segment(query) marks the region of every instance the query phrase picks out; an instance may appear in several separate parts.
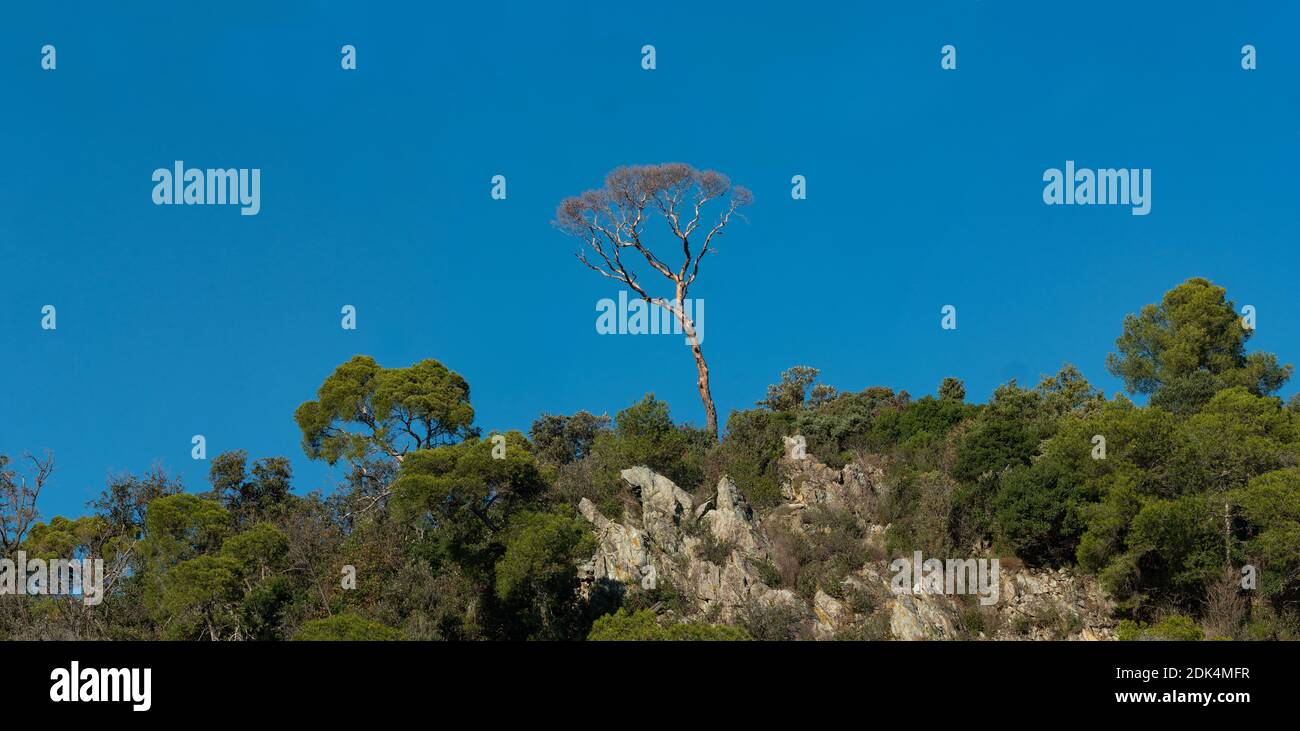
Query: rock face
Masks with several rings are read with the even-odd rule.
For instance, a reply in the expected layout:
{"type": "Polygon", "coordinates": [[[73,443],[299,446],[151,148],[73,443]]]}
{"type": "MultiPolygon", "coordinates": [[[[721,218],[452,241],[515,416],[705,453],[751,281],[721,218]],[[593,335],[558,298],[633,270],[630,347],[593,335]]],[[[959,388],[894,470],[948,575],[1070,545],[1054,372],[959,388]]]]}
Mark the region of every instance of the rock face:
{"type": "Polygon", "coordinates": [[[890,615],[890,629],[894,639],[909,640],[940,639],[956,639],[957,635],[949,615],[954,606],[947,597],[923,594],[899,594],[894,601],[890,615]]]}
{"type": "Polygon", "coordinates": [[[806,451],[806,439],[801,435],[797,435],[792,437],[782,437],[784,448],[784,459],[792,461],[800,461],[807,458],[806,451]]]}
{"type": "Polygon", "coordinates": [[[598,541],[597,553],[583,569],[596,579],[608,579],[626,584],[635,583],[648,590],[656,588],[656,571],[647,549],[644,534],[640,530],[610,521],[600,514],[593,504],[584,497],[579,506],[580,513],[594,526],[598,541]]]}
{"type": "Polygon", "coordinates": [[[1115,640],[1115,626],[1109,619],[1114,604],[1095,581],[1083,581],[1062,570],[1045,570],[1006,572],[1002,575],[999,608],[1002,621],[994,637],[998,639],[1054,639],[1115,640]]]}
{"type": "Polygon", "coordinates": [[[779,612],[782,624],[799,627],[799,636],[821,639],[859,638],[914,640],[941,639],[1114,639],[1113,604],[1093,580],[1059,571],[1002,567],[998,574],[996,603],[981,606],[977,598],[924,590],[921,586],[897,589],[888,559],[869,560],[834,586],[798,587],[805,595],[782,586],[768,527],[808,534],[803,516],[814,507],[845,511],[859,521],[863,543],[874,548],[868,555],[883,556],[885,526],[868,523],[878,501],[888,492],[883,466],[864,459],[836,471],[802,452],[802,436],[786,440],[787,456],[781,460],[782,489],[787,501],[758,521],[735,482],[723,476],[714,495],[696,506],[694,498],[668,479],[643,466],[622,470],[622,478],[640,504],[640,519],[621,523],[610,520],[584,498],[579,511],[592,525],[598,540],[597,552],[579,568],[587,593],[599,583],[612,582],[640,591],[669,590],[686,601],[683,619],[735,624],[755,621],[754,617],[779,612]]]}
{"type": "Polygon", "coordinates": [[[703,514],[700,519],[716,539],[726,544],[732,545],[744,553],[757,558],[763,556],[762,544],[753,523],[752,512],[738,488],[729,477],[723,476],[718,485],[714,508],[703,514]]]}
{"type": "Polygon", "coordinates": [[[692,515],[692,497],[668,479],[645,467],[635,467],[621,471],[622,476],[641,501],[643,526],[650,537],[666,549],[680,546],[680,528],[683,517],[692,515]]]}
{"type": "Polygon", "coordinates": [[[642,513],[640,529],[608,520],[585,498],[580,504],[580,512],[594,527],[599,542],[595,556],[580,569],[586,582],[611,580],[651,589],[660,586],[661,576],[689,597],[697,607],[697,615],[723,622],[734,622],[743,608],[752,605],[782,605],[804,613],[808,609],[794,592],[769,587],[759,578],[758,567],[768,559],[763,539],[755,527],[751,511],[734,483],[725,476],[719,481],[716,496],[695,510],[692,497],[666,478],[643,466],[621,471],[622,478],[640,499],[642,513]]]}
{"type": "Polygon", "coordinates": [[[852,461],[841,470],[835,470],[811,457],[796,459],[790,457],[791,448],[787,443],[787,456],[783,457],[780,464],[782,496],[797,506],[825,505],[848,510],[862,517],[873,513],[881,498],[887,491],[883,466],[878,463],[863,461],[852,461]]]}
{"type": "Polygon", "coordinates": [[[840,601],[818,589],[813,598],[812,607],[815,618],[813,630],[815,638],[821,640],[834,639],[838,633],[851,624],[852,620],[852,612],[840,601]]]}

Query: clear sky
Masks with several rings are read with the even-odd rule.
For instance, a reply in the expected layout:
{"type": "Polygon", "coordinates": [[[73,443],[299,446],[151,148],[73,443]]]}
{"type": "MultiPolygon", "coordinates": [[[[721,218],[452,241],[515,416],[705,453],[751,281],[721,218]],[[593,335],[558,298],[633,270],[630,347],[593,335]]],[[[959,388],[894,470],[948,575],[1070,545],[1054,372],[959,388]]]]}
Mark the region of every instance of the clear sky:
{"type": "Polygon", "coordinates": [[[841,390],[878,385],[930,394],[945,375],[961,377],[976,401],[1010,378],[1031,382],[1070,361],[1110,394],[1120,386],[1103,368],[1124,316],[1190,276],[1207,276],[1259,312],[1254,346],[1300,363],[1296,289],[1300,152],[1300,14],[1295,3],[1068,3],[923,0],[918,2],[424,4],[280,2],[134,3],[129,15],[106,3],[8,3],[0,13],[0,453],[54,451],[59,468],[42,501],[43,514],[81,513],[111,472],[142,471],[157,461],[203,490],[209,463],[190,459],[191,435],[205,434],[210,457],[229,449],[292,457],[299,490],[332,487],[340,474],[305,459],[292,413],[339,363],[358,353],[395,367],[434,357],[469,380],[480,427],[524,430],[540,412],[615,412],[651,391],[671,404],[675,418],[703,423],[692,360],[678,337],[598,336],[594,304],[618,291],[572,258],[578,244],[549,225],[560,199],[595,186],[618,164],[680,161],[721,171],[755,191],[755,204],[704,264],[693,294],[707,301],[706,347],[720,414],[751,405],[786,366],[810,364],[841,390]],[[261,213],[244,217],[232,206],[153,206],[151,172],[179,160],[193,166],[261,168],[261,213]],[[1042,173],[1069,159],[1084,167],[1152,168],[1152,212],[1134,217],[1125,206],[1045,206],[1042,173]],[[958,330],[940,330],[942,305],[958,307],[958,330]],[[507,175],[508,199],[490,199],[490,178],[507,175]],[[342,305],[358,307],[358,330],[340,328],[342,305]],[[940,69],[942,45],[957,47],[957,71],[940,69]],[[806,175],[808,199],[791,200],[790,178],[806,175]],[[57,306],[57,331],[40,329],[43,305],[57,306]],[[1242,45],[1258,47],[1258,69],[1241,69],[1242,45]],[[342,45],[356,46],[358,69],[340,69],[342,45]],[[41,46],[56,46],[57,70],[41,70],[41,46]],[[656,45],[657,69],[641,69],[642,45],[656,45]]]}

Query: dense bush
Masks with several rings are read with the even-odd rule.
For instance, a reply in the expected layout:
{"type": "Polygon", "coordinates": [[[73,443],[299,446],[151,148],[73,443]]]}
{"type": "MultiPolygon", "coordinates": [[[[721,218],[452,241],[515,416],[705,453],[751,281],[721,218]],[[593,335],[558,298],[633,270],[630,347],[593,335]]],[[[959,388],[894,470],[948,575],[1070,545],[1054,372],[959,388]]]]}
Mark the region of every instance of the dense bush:
{"type": "Polygon", "coordinates": [[[642,610],[630,614],[623,608],[614,613],[601,617],[594,622],[586,639],[594,641],[742,641],[752,639],[743,628],[702,623],[660,623],[652,611],[642,610]]]}
{"type": "Polygon", "coordinates": [[[399,631],[351,613],[347,613],[309,622],[303,625],[293,639],[301,641],[388,641],[401,640],[402,636],[399,631]]]}
{"type": "Polygon", "coordinates": [[[1081,526],[1077,511],[1077,489],[1073,474],[1061,464],[1049,461],[1041,461],[1031,466],[1019,466],[1005,473],[996,499],[997,527],[1008,546],[1029,565],[1059,565],[1069,562],[1075,553],[1081,526]]]}
{"type": "Polygon", "coordinates": [[[1122,641],[1151,640],[1184,641],[1199,641],[1204,639],[1204,631],[1191,617],[1176,614],[1167,616],[1155,623],[1150,625],[1145,622],[1135,622],[1131,620],[1122,620],[1117,630],[1117,638],[1122,641]]]}
{"type": "Polygon", "coordinates": [[[726,423],[727,437],[709,453],[705,476],[705,486],[715,485],[723,475],[728,475],[736,482],[751,505],[759,510],[777,505],[781,497],[778,470],[778,464],[784,450],[782,437],[794,433],[795,422],[788,414],[758,410],[732,412],[726,423]]]}

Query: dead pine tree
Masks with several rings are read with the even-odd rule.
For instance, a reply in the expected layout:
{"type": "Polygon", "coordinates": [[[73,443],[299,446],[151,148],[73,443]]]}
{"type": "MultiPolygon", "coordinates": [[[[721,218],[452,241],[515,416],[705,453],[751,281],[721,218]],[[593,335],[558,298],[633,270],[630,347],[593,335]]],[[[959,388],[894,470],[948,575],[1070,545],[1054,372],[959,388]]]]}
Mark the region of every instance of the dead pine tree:
{"type": "Polygon", "coordinates": [[[716,439],[718,434],[717,414],[711,393],[709,370],[694,323],[685,305],[689,290],[698,275],[701,261],[732,219],[740,209],[752,203],[752,194],[747,188],[732,185],[727,176],[711,170],[700,171],[681,163],[619,167],[607,175],[604,187],[562,200],[557,210],[555,225],[565,232],[581,239],[585,246],[575,255],[587,267],[630,288],[640,298],[669,312],[680,325],[690,347],[698,373],[697,385],[705,410],[707,431],[716,439]],[[648,266],[671,283],[672,297],[652,295],[623,258],[629,249],[635,252],[648,266]],[[666,225],[671,249],[681,248],[680,265],[671,265],[651,249],[646,237],[647,222],[660,218],[666,225]]]}

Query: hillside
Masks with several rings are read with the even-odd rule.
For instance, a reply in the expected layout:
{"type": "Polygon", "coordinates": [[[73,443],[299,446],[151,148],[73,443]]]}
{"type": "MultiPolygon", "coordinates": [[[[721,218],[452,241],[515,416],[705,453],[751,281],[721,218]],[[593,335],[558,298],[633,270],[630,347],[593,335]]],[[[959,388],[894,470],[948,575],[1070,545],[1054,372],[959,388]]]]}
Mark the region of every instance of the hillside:
{"type": "Polygon", "coordinates": [[[38,499],[54,458],[0,459],[0,637],[14,639],[166,639],[193,640],[367,639],[456,640],[485,639],[1295,639],[1300,629],[1300,401],[1272,397],[1292,373],[1272,355],[1244,349],[1254,331],[1219,286],[1192,278],[1126,319],[1107,366],[1144,405],[1123,394],[1106,397],[1069,364],[1029,389],[1009,381],[984,404],[969,403],[961,380],[945,378],[935,396],[916,397],[881,386],[848,393],[819,382],[816,368],[791,367],[753,408],[731,412],[720,440],[708,429],[673,422],[668,405],[650,395],[613,416],[542,414],[528,432],[485,433],[476,425],[466,380],[434,359],[392,369],[360,355],[339,366],[295,413],[305,456],[348,468],[348,479],[330,494],[295,492],[289,459],[229,451],[212,458],[207,492],[195,493],[162,470],[114,476],[85,516],[41,518],[38,499]],[[71,567],[86,584],[70,589],[59,580],[71,567]]]}

